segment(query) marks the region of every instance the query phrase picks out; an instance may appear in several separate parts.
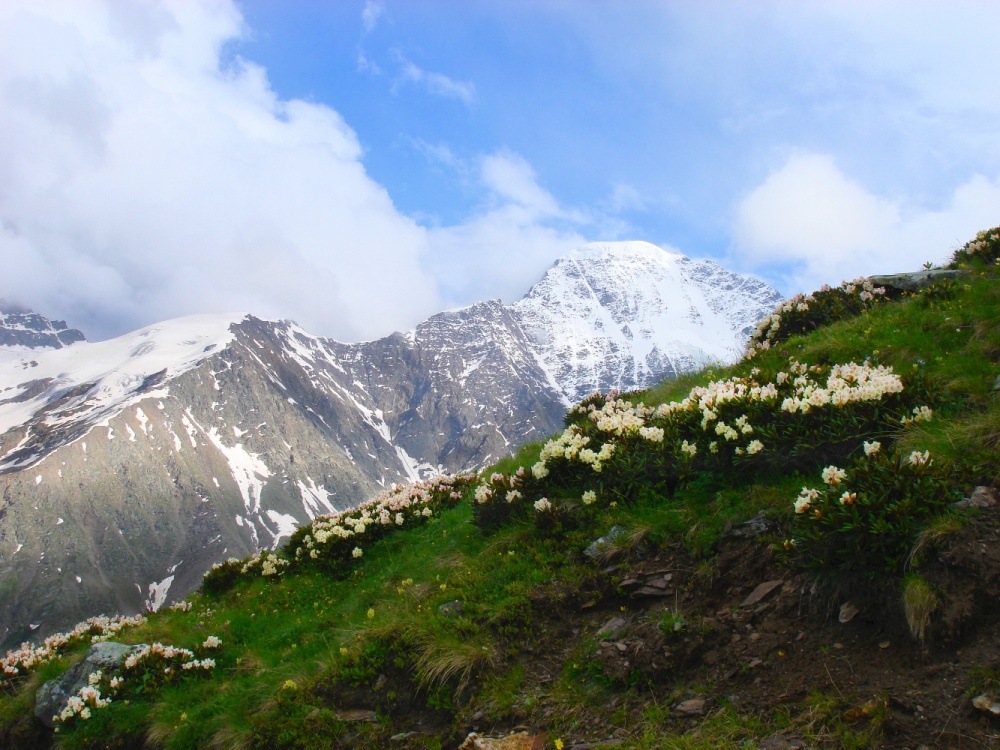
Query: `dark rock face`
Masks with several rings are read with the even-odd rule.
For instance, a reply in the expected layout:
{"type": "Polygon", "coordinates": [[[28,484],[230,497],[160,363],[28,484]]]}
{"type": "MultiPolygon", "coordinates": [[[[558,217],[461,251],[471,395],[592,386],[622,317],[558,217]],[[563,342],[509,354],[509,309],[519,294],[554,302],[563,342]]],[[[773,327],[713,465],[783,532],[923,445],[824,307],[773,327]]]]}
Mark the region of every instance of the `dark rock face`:
{"type": "Polygon", "coordinates": [[[18,309],[0,301],[0,346],[19,346],[33,348],[60,348],[86,340],[84,334],[76,329],[69,329],[65,321],[48,319],[31,311],[18,309]]]}

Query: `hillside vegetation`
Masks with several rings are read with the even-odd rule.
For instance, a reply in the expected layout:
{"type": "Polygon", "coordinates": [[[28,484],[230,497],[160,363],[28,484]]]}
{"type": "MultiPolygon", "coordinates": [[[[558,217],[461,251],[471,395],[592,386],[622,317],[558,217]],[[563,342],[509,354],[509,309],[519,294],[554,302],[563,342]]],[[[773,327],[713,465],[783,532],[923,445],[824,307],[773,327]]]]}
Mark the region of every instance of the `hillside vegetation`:
{"type": "Polygon", "coordinates": [[[955,253],[951,268],[962,272],[914,292],[859,280],[787,301],[758,327],[746,358],[732,367],[713,368],[636,393],[592,395],[568,412],[565,431],[480,473],[392,488],[359,508],[304,526],[282,550],[218,565],[191,599],[145,618],[88,621],[72,632],[7,654],[0,672],[0,746],[23,748],[445,748],[490,746],[465,739],[472,731],[526,748],[1000,747],[1000,726],[988,707],[1000,698],[1000,510],[990,493],[1000,474],[1000,299],[1000,228],[983,232],[955,253]],[[34,717],[36,690],[81,659],[94,638],[150,646],[131,655],[122,668],[96,674],[50,729],[34,717]]]}

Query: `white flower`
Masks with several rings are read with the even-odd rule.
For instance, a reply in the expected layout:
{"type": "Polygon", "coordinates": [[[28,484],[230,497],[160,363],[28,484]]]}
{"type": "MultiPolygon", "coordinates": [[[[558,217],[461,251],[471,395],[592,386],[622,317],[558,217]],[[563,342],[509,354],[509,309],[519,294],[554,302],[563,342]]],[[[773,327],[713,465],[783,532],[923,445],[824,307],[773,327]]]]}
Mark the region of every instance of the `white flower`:
{"type": "Polygon", "coordinates": [[[681,452],[691,457],[695,456],[697,452],[697,445],[690,443],[686,440],[684,440],[681,445],[681,452]]]}
{"type": "Polygon", "coordinates": [[[865,441],[863,445],[864,451],[866,456],[870,456],[874,455],[878,453],[881,447],[881,443],[878,441],[873,441],[871,442],[865,441]]]}
{"type": "Polygon", "coordinates": [[[762,451],[764,447],[761,441],[755,439],[749,443],[746,450],[748,454],[753,455],[762,451]]]}
{"type": "Polygon", "coordinates": [[[506,501],[511,504],[522,497],[522,493],[516,489],[512,489],[506,493],[506,501]]]}
{"type": "Polygon", "coordinates": [[[552,503],[546,498],[544,497],[534,502],[534,508],[539,512],[544,512],[552,510],[552,503]]]}
{"type": "Polygon", "coordinates": [[[489,500],[492,495],[492,489],[486,485],[478,485],[474,493],[474,497],[477,503],[484,504],[489,500]]]}
{"type": "Polygon", "coordinates": [[[818,490],[805,487],[804,486],[794,504],[795,513],[800,514],[809,508],[812,501],[818,498],[820,494],[818,490]]]}
{"type": "Polygon", "coordinates": [[[664,437],[664,429],[657,427],[640,427],[639,432],[640,436],[651,442],[662,442],[664,437]]]}
{"type": "Polygon", "coordinates": [[[222,645],[222,641],[217,637],[213,635],[211,635],[204,641],[203,646],[205,648],[217,648],[222,645]]]}
{"type": "Polygon", "coordinates": [[[582,501],[584,505],[588,505],[593,504],[596,500],[596,494],[593,490],[588,490],[583,493],[582,497],[582,501]]]}
{"type": "Polygon", "coordinates": [[[832,465],[825,468],[822,472],[822,478],[825,483],[829,485],[839,485],[846,477],[846,471],[835,466],[832,465]]]}
{"type": "Polygon", "coordinates": [[[908,458],[908,463],[915,466],[920,465],[926,465],[929,461],[929,451],[925,451],[922,453],[918,451],[912,451],[908,458]]]}
{"type": "Polygon", "coordinates": [[[359,547],[355,547],[352,551],[352,557],[354,558],[358,558],[362,557],[363,553],[363,550],[359,547]]]}
{"type": "Polygon", "coordinates": [[[847,491],[845,491],[840,498],[840,503],[843,505],[849,505],[854,503],[857,498],[857,494],[847,491]]]}
{"type": "Polygon", "coordinates": [[[539,461],[532,466],[531,469],[532,474],[535,478],[540,480],[545,478],[549,474],[549,470],[543,461],[539,461]]]}

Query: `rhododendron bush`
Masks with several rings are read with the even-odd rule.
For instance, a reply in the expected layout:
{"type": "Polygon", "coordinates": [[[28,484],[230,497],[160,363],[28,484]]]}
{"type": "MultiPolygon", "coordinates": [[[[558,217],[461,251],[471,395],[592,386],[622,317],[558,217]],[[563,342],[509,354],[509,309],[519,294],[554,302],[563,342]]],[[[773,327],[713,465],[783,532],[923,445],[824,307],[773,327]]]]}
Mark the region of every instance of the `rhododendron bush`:
{"type": "Polygon", "coordinates": [[[57,658],[64,653],[82,643],[87,644],[109,640],[123,629],[139,626],[147,622],[143,615],[110,617],[102,615],[90,618],[78,624],[69,632],[50,635],[39,645],[23,642],[19,648],[8,651],[0,661],[0,687],[26,676],[42,664],[57,658]]]}
{"type": "Polygon", "coordinates": [[[832,288],[828,285],[811,294],[799,294],[779,304],[772,314],[759,321],[749,341],[747,357],[751,358],[761,351],[765,351],[793,336],[807,334],[822,326],[859,315],[882,301],[899,295],[898,291],[875,285],[867,278],[859,278],[853,281],[845,281],[838,287],[832,288]]]}
{"type": "Polygon", "coordinates": [[[544,525],[549,527],[563,505],[584,513],[591,507],[630,500],[650,488],[666,496],[700,472],[731,479],[746,478],[762,471],[807,470],[847,458],[861,449],[862,441],[876,437],[887,440],[905,424],[930,419],[934,411],[924,403],[929,397],[918,368],[907,382],[891,368],[868,362],[812,366],[792,360],[782,370],[766,373],[755,367],[749,374],[694,387],[684,399],[652,407],[612,394],[591,396],[570,410],[565,431],[544,444],[539,462],[506,475],[498,472],[483,478],[474,493],[474,515],[479,526],[487,531],[534,510],[544,525]]]}
{"type": "Polygon", "coordinates": [[[820,473],[821,484],[815,487],[804,486],[794,504],[793,535],[784,545],[800,565],[812,569],[821,577],[832,578],[848,576],[874,580],[884,576],[901,574],[918,535],[931,519],[947,511],[951,503],[961,498],[962,476],[958,468],[935,458],[927,451],[887,451],[876,440],[864,444],[863,452],[846,467],[828,466],[820,473]]]}
{"type": "MultiPolygon", "coordinates": [[[[200,659],[194,650],[156,643],[139,646],[137,651],[126,657],[120,669],[105,673],[102,669],[89,674],[87,685],[81,688],[75,696],[70,696],[65,707],[60,713],[52,717],[55,724],[67,724],[81,720],[85,721],[91,718],[94,711],[106,707],[120,697],[152,692],[166,685],[173,684],[190,675],[207,673],[216,667],[215,659],[204,656],[200,659]]],[[[217,636],[209,636],[197,650],[202,653],[220,648],[223,642],[217,636]]]]}
{"type": "Polygon", "coordinates": [[[206,593],[217,594],[229,589],[240,579],[259,577],[278,577],[287,568],[313,566],[334,573],[342,573],[350,569],[353,561],[363,557],[364,550],[388,534],[424,523],[446,508],[454,507],[462,499],[463,491],[476,479],[472,473],[440,476],[406,485],[396,485],[357,507],[315,519],[295,532],[280,553],[262,551],[244,560],[231,559],[215,565],[206,575],[202,587],[206,593]]]}

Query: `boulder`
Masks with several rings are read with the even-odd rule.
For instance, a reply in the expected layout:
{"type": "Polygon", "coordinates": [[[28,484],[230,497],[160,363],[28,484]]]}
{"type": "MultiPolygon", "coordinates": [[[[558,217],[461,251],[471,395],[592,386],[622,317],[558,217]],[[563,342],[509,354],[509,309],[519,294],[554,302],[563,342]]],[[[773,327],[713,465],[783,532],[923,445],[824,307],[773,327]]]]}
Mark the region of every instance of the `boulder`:
{"type": "Polygon", "coordinates": [[[43,684],[36,694],[35,716],[49,727],[54,726],[53,717],[59,714],[66,706],[69,698],[77,694],[79,690],[87,685],[89,676],[96,671],[108,672],[119,669],[129,655],[140,650],[142,646],[131,646],[114,642],[103,642],[92,645],[82,660],[58,677],[43,684]]]}
{"type": "Polygon", "coordinates": [[[585,549],[583,554],[594,560],[598,560],[602,555],[613,543],[627,535],[626,529],[620,526],[615,525],[603,536],[598,538],[585,549]]]}
{"type": "Polygon", "coordinates": [[[958,270],[935,269],[888,275],[871,276],[868,280],[876,286],[892,287],[906,291],[917,291],[944,280],[956,279],[963,275],[964,271],[958,270]]]}

